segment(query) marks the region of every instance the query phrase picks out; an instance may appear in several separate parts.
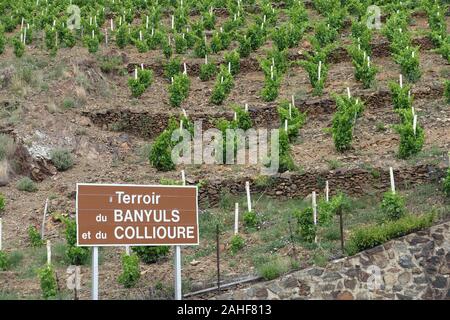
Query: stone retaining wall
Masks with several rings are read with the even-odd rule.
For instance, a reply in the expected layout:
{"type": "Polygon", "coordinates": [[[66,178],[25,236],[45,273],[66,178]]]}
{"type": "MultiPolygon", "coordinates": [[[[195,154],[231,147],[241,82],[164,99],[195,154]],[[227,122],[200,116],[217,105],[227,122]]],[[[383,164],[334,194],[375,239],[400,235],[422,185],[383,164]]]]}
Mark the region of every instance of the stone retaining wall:
{"type": "Polygon", "coordinates": [[[411,234],[358,254],[354,256],[331,262],[325,268],[313,267],[290,274],[276,280],[257,284],[247,288],[233,291],[214,297],[214,299],[334,299],[341,300],[364,299],[441,299],[450,300],[450,222],[446,222],[426,230],[411,234]]]}
{"type": "MultiPolygon", "coordinates": [[[[202,204],[207,204],[214,207],[219,201],[222,195],[223,189],[233,194],[245,194],[245,181],[250,181],[252,192],[259,193],[263,192],[268,196],[277,197],[278,199],[298,197],[304,197],[308,195],[313,191],[322,193],[325,187],[325,181],[329,181],[330,190],[333,195],[339,190],[351,196],[358,196],[372,192],[384,192],[390,189],[390,180],[388,170],[382,169],[376,169],[368,170],[356,168],[350,169],[318,172],[292,173],[287,173],[272,177],[263,185],[254,178],[240,178],[232,180],[210,180],[207,185],[200,187],[199,199],[202,204]]],[[[445,175],[445,167],[441,167],[429,165],[418,165],[418,166],[396,169],[394,174],[397,189],[406,189],[413,185],[415,185],[439,181],[445,175]]]]}
{"type": "MultiPolygon", "coordinates": [[[[88,117],[96,125],[101,127],[105,130],[112,129],[113,124],[116,130],[127,132],[146,138],[155,138],[166,128],[170,117],[174,116],[178,117],[180,112],[172,113],[156,113],[145,111],[133,111],[129,109],[107,109],[109,110],[91,111],[83,111],[82,115],[88,117]]],[[[321,115],[328,114],[332,114],[335,110],[335,100],[329,96],[318,98],[311,98],[297,99],[295,102],[297,108],[302,112],[307,112],[308,118],[315,118],[321,115]]],[[[279,124],[279,117],[276,103],[269,103],[259,106],[250,106],[249,111],[255,127],[276,128],[279,124]]],[[[392,103],[390,91],[386,88],[375,92],[370,90],[353,90],[353,95],[358,97],[364,101],[366,109],[379,110],[389,107],[392,103]]],[[[188,115],[192,121],[202,120],[202,126],[204,130],[214,127],[217,119],[222,117],[232,121],[233,116],[233,112],[229,112],[203,113],[197,113],[188,115]]],[[[437,82],[412,90],[415,99],[434,99],[442,97],[443,91],[443,84],[437,82]]]]}

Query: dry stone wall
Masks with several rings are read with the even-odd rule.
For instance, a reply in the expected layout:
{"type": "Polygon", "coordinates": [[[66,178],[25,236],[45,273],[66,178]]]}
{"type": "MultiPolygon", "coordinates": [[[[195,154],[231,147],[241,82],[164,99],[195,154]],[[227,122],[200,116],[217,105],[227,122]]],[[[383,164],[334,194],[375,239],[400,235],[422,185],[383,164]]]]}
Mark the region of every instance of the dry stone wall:
{"type": "MultiPolygon", "coordinates": [[[[358,196],[372,192],[384,192],[390,189],[390,185],[389,172],[384,169],[376,169],[368,170],[357,168],[353,169],[347,169],[317,172],[311,171],[300,174],[298,173],[287,173],[272,177],[263,185],[254,178],[242,178],[231,180],[211,180],[205,185],[200,188],[199,197],[200,202],[212,206],[216,205],[219,201],[224,191],[242,195],[245,193],[245,181],[250,181],[252,192],[260,193],[264,192],[268,196],[277,197],[278,199],[298,197],[304,197],[312,193],[312,191],[321,192],[325,189],[325,181],[329,181],[331,194],[341,191],[351,196],[358,196]]],[[[441,167],[430,165],[420,165],[412,167],[402,168],[395,171],[396,188],[401,189],[406,189],[414,185],[440,181],[445,172],[445,167],[441,167]]]]}
{"type": "Polygon", "coordinates": [[[364,299],[429,299],[450,300],[450,222],[445,222],[426,230],[411,234],[358,254],[354,256],[331,262],[325,268],[313,267],[290,274],[276,280],[257,284],[247,288],[228,292],[215,297],[215,299],[331,299],[343,300],[364,299]]]}

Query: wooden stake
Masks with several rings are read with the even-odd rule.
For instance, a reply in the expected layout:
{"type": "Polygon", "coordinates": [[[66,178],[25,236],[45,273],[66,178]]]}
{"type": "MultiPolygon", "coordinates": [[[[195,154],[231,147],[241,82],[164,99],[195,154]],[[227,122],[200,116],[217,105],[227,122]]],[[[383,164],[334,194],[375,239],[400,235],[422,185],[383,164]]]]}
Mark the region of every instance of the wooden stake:
{"type": "Polygon", "coordinates": [[[181,170],[182,183],[184,187],[186,184],[185,171],[183,170],[181,170]]]}
{"type": "MultiPolygon", "coordinates": [[[[312,198],[313,216],[313,220],[315,227],[317,224],[317,208],[316,197],[316,193],[314,190],[312,194],[312,198]]],[[[317,234],[315,237],[315,243],[317,243],[317,234]]]]}
{"type": "Polygon", "coordinates": [[[396,193],[395,189],[395,185],[394,176],[393,169],[394,168],[390,167],[390,176],[391,190],[394,195],[396,193]]]}
{"type": "Polygon", "coordinates": [[[401,88],[403,88],[403,77],[401,73],[399,76],[399,83],[401,88]]]}
{"type": "Polygon", "coordinates": [[[0,252],[2,249],[2,218],[0,218],[0,252]]]}
{"type": "Polygon", "coordinates": [[[321,79],[321,75],[322,61],[319,61],[318,70],[318,81],[322,80],[321,79]]]}
{"type": "Polygon", "coordinates": [[[220,243],[219,226],[217,223],[216,228],[216,248],[217,274],[217,284],[218,292],[222,291],[221,290],[220,285],[220,243]]]}
{"type": "Polygon", "coordinates": [[[250,186],[248,181],[246,181],[246,186],[245,184],[247,199],[247,204],[248,212],[252,212],[252,208],[250,192],[250,186]]]}
{"type": "Polygon", "coordinates": [[[45,204],[44,210],[43,219],[41,227],[41,239],[44,239],[45,233],[45,229],[46,217],[48,209],[48,199],[47,197],[45,204]]]}
{"type": "Polygon", "coordinates": [[[326,194],[326,202],[329,202],[329,181],[327,180],[326,182],[326,186],[325,190],[326,194]]]}
{"type": "Polygon", "coordinates": [[[49,240],[48,239],[46,244],[47,250],[47,265],[50,266],[51,264],[51,241],[49,240]]]}
{"type": "Polygon", "coordinates": [[[239,203],[235,203],[235,214],[234,233],[235,235],[238,234],[239,222],[239,203]]]}
{"type": "Polygon", "coordinates": [[[413,120],[413,127],[414,135],[416,135],[417,127],[417,115],[414,115],[413,120]]]}
{"type": "Polygon", "coordinates": [[[317,208],[316,197],[316,193],[314,190],[312,193],[312,199],[313,215],[314,225],[317,225],[317,208]]]}

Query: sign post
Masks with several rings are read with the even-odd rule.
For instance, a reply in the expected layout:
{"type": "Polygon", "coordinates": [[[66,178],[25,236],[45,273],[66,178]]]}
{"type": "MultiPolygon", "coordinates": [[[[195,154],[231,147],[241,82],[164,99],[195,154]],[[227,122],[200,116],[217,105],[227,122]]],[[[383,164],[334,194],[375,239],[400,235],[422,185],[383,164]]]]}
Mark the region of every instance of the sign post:
{"type": "Polygon", "coordinates": [[[92,271],[92,284],[91,299],[94,300],[98,300],[98,246],[94,246],[92,249],[92,263],[91,267],[92,271]]]}
{"type": "Polygon", "coordinates": [[[168,245],[175,246],[175,277],[176,281],[175,294],[175,299],[181,299],[181,245],[199,245],[198,210],[198,186],[165,186],[143,185],[91,184],[77,184],[76,216],[77,224],[77,246],[92,246],[92,300],[98,300],[98,247],[103,246],[159,246],[168,245]]]}

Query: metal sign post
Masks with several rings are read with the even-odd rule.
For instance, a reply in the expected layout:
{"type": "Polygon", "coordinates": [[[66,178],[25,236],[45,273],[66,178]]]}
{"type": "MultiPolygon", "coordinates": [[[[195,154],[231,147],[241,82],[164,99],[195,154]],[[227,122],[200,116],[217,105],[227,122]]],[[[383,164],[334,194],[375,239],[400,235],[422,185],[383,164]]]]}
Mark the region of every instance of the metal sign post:
{"type": "Polygon", "coordinates": [[[92,289],[91,296],[92,300],[98,300],[98,246],[94,246],[92,249],[92,267],[91,265],[92,273],[92,289]]]}

